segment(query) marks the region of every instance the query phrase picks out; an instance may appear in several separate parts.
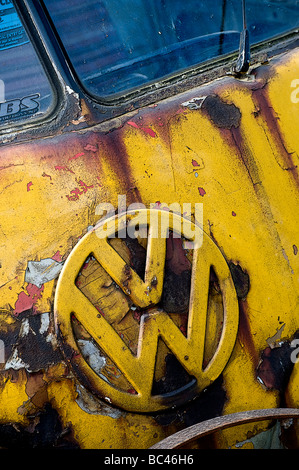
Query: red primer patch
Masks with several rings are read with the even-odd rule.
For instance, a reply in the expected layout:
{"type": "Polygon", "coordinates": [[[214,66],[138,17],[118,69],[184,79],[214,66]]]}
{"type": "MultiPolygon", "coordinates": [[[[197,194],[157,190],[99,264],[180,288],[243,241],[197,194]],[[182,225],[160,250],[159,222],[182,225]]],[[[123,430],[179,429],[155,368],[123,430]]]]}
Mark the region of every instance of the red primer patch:
{"type": "Polygon", "coordinates": [[[79,153],[69,158],[69,161],[73,160],[85,155],[84,153],[79,153]]]}
{"type": "Polygon", "coordinates": [[[62,261],[62,257],[59,250],[53,255],[52,259],[55,261],[60,262],[62,261]]]}
{"type": "Polygon", "coordinates": [[[143,127],[139,125],[132,121],[128,121],[127,124],[128,124],[135,128],[140,129],[147,133],[148,134],[152,137],[157,137],[156,133],[148,126],[143,127]]]}
{"type": "Polygon", "coordinates": [[[29,283],[26,289],[27,293],[23,291],[18,295],[18,298],[15,305],[14,314],[17,316],[24,311],[28,310],[32,308],[34,309],[34,305],[36,304],[37,300],[41,298],[43,290],[44,290],[44,285],[40,288],[34,285],[29,283]]]}

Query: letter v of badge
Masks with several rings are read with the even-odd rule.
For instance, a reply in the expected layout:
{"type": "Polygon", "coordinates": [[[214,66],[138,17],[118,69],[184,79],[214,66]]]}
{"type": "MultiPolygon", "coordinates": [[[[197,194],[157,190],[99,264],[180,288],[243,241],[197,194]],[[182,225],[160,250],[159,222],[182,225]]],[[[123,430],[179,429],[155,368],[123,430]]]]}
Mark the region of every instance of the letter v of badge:
{"type": "Polygon", "coordinates": [[[209,236],[205,234],[199,226],[180,215],[155,209],[141,209],[136,212],[129,212],[103,220],[80,240],[68,257],[61,272],[56,289],[54,311],[56,329],[63,351],[79,380],[99,397],[120,408],[133,412],[155,412],[185,403],[195,397],[221,374],[231,356],[237,335],[239,311],[237,297],[229,268],[221,252],[209,236]],[[171,373],[169,357],[180,371],[179,379],[167,381],[171,373]],[[123,233],[135,220],[135,238],[124,238],[123,233]],[[194,243],[192,250],[184,248],[184,241],[192,241],[201,239],[202,243],[194,243]],[[116,227],[122,228],[122,238],[117,238],[116,227]],[[168,302],[170,292],[174,298],[173,302],[168,302]]]}

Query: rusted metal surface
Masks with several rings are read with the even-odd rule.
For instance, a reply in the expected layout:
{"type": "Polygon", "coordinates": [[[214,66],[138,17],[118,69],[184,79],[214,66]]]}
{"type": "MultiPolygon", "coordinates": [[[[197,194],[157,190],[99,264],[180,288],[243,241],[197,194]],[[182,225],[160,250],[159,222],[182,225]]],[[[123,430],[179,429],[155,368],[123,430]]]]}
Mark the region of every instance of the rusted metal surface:
{"type": "MultiPolygon", "coordinates": [[[[82,127],[81,116],[88,116],[90,103],[76,100],[76,112],[71,114],[62,131],[44,140],[30,130],[27,141],[14,146],[14,138],[5,137],[0,153],[1,240],[0,255],[0,337],[6,348],[0,374],[0,437],[4,448],[19,445],[22,436],[24,446],[59,446],[89,448],[148,448],[178,430],[211,418],[257,409],[262,403],[266,408],[298,407],[298,369],[290,359],[292,341],[298,329],[298,147],[297,130],[299,123],[298,104],[291,102],[292,81],[299,76],[297,49],[252,70],[244,81],[229,75],[101,124],[87,118],[82,127]],[[237,305],[238,322],[233,321],[229,353],[215,365],[215,371],[195,394],[181,394],[179,402],[161,403],[161,397],[173,394],[190,383],[190,375],[201,375],[183,366],[188,360],[172,353],[170,345],[160,344],[157,365],[151,388],[141,390],[147,398],[145,408],[137,406],[138,394],[126,376],[119,376],[117,369],[126,365],[123,360],[117,367],[95,348],[91,336],[99,335],[102,327],[86,328],[85,309],[79,310],[77,319],[67,318],[80,303],[63,276],[73,262],[72,288],[77,283],[98,310],[93,322],[102,322],[105,314],[126,349],[137,355],[140,323],[145,303],[140,306],[131,299],[139,293],[132,279],[146,271],[146,246],[128,238],[121,246],[113,245],[121,252],[124,262],[117,278],[122,287],[93,259],[77,255],[100,219],[95,208],[102,202],[118,207],[118,195],[126,195],[125,209],[133,202],[161,206],[177,202],[203,203],[203,232],[227,264],[226,276],[234,285],[235,295],[227,312],[223,311],[223,288],[217,267],[204,277],[210,311],[205,348],[207,364],[215,352],[225,316],[231,314],[231,305],[237,305]],[[124,402],[122,392],[115,393],[106,385],[104,394],[97,386],[99,372],[128,394],[124,402]],[[52,431],[48,440],[43,441],[40,431],[49,425],[52,431]],[[160,397],[159,405],[152,407],[151,396],[160,397]],[[53,317],[55,301],[57,308],[55,322],[53,317]],[[74,342],[74,331],[81,349],[74,342]]],[[[169,238],[161,257],[165,264],[163,289],[159,290],[158,258],[147,287],[160,294],[151,303],[162,302],[163,311],[174,317],[182,345],[186,336],[190,299],[201,289],[194,289],[196,272],[199,285],[202,278],[193,267],[194,260],[175,239],[169,238]]],[[[212,441],[216,448],[227,448],[266,428],[262,421],[257,428],[248,420],[241,430],[226,429],[212,441]]],[[[143,364],[145,378],[153,374],[155,358],[151,352],[143,364]]],[[[116,336],[112,335],[107,346],[113,350],[116,336]]],[[[118,263],[111,262],[105,268],[116,269],[118,263]]],[[[213,252],[208,265],[216,263],[213,252]]]]}
{"type": "Polygon", "coordinates": [[[183,448],[187,445],[214,432],[220,431],[226,428],[240,425],[251,422],[255,422],[267,419],[274,419],[299,418],[299,410],[297,409],[280,408],[268,410],[262,409],[236,413],[230,415],[218,417],[192,426],[176,433],[173,435],[166,438],[162,441],[152,447],[152,449],[176,449],[183,448]]]}

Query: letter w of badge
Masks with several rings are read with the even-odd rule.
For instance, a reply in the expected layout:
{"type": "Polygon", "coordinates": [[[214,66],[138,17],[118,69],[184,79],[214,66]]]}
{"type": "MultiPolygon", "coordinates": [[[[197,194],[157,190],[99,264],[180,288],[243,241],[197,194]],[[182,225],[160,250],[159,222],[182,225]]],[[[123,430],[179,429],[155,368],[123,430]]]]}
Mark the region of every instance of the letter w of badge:
{"type": "Polygon", "coordinates": [[[189,253],[172,256],[173,276],[166,275],[170,256],[170,240],[179,240],[178,226],[187,220],[176,214],[153,209],[159,217],[140,217],[140,213],[150,216],[150,210],[140,209],[137,213],[127,213],[104,220],[82,238],[70,254],[62,270],[57,286],[55,300],[55,321],[62,348],[78,377],[100,397],[119,407],[132,412],[154,412],[179,405],[195,397],[218,377],[226,366],[234,346],[238,328],[238,303],[234,286],[227,263],[214,242],[194,223],[190,221],[189,238],[202,236],[202,244],[194,244],[190,274],[190,285],[186,292],[178,280],[182,279],[180,266],[187,266],[189,253]],[[118,227],[127,227],[136,217],[146,221],[137,233],[146,233],[141,240],[125,240],[109,239],[109,233],[114,234],[116,223],[118,227]],[[166,360],[169,355],[173,357],[181,372],[172,382],[178,384],[169,388],[158,386],[165,374],[175,373],[167,368],[166,360]],[[174,295],[174,301],[169,303],[165,300],[173,282],[177,282],[174,294],[181,294],[180,299],[187,297],[185,314],[176,306],[178,296],[174,295]],[[153,236],[159,232],[147,221],[154,220],[166,227],[167,218],[167,236],[153,236]],[[85,351],[89,344],[89,356],[85,351]]]}

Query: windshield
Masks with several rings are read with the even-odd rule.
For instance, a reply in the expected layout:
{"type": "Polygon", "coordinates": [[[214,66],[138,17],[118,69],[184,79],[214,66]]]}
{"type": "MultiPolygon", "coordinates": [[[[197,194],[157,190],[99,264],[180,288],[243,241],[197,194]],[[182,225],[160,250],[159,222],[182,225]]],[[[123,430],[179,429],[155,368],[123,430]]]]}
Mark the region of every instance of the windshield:
{"type": "Polygon", "coordinates": [[[10,127],[41,116],[50,111],[54,102],[52,89],[47,76],[40,62],[32,43],[31,43],[18,14],[11,0],[0,0],[0,61],[1,65],[0,74],[0,126],[8,126],[10,127]]]}
{"type": "MultiPolygon", "coordinates": [[[[77,75],[87,90],[94,95],[101,97],[108,97],[117,93],[122,93],[172,74],[197,65],[209,59],[238,50],[240,34],[242,28],[242,0],[85,0],[43,0],[77,75]]],[[[247,0],[246,5],[247,26],[249,31],[251,45],[296,28],[299,21],[299,0],[247,0]]]]}

